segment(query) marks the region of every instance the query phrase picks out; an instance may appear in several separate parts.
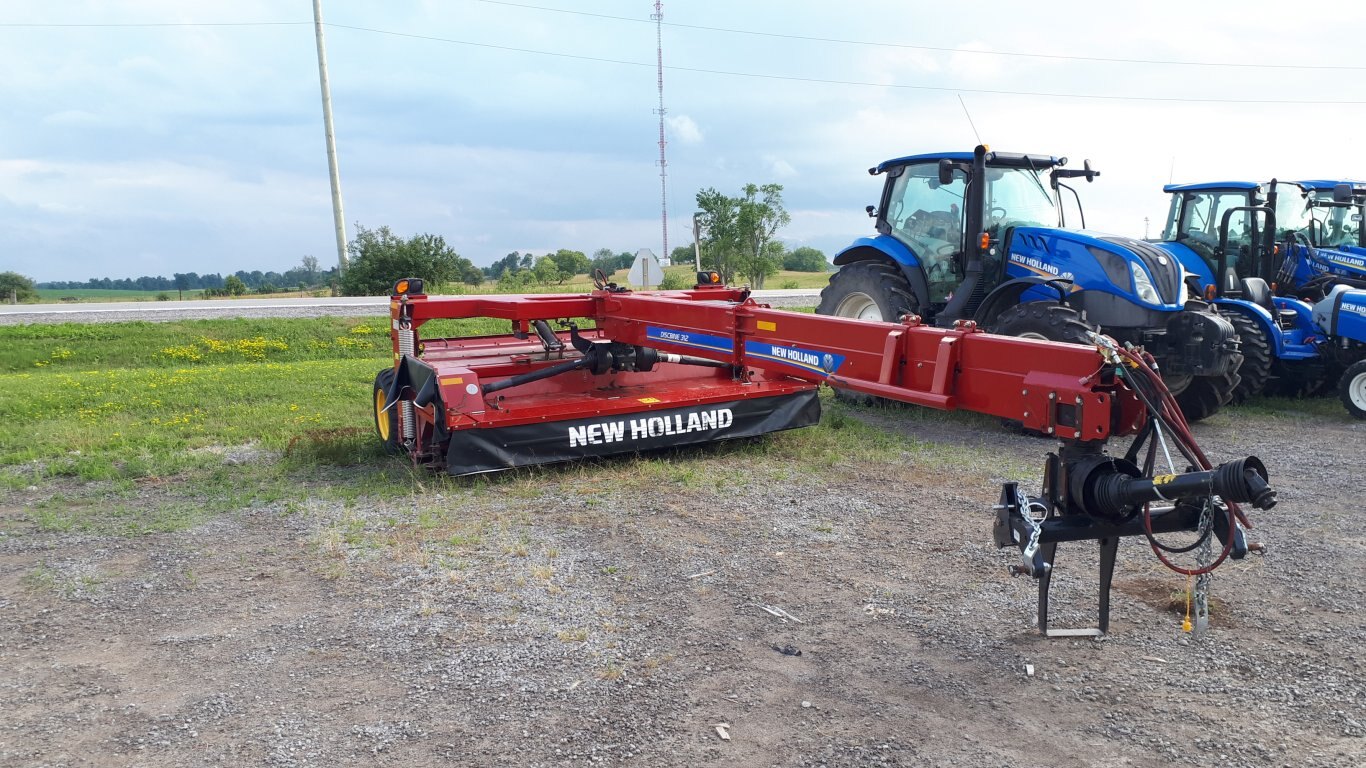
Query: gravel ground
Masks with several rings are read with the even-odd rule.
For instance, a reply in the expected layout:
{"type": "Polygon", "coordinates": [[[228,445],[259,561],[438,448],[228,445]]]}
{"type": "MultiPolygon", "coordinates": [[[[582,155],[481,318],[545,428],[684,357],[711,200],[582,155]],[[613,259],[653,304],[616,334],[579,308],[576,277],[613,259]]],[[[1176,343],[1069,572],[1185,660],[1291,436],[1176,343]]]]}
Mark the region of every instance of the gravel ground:
{"type": "MultiPolygon", "coordinates": [[[[1050,443],[1004,433],[981,420],[872,412],[860,416],[981,461],[891,463],[872,474],[839,467],[761,466],[763,458],[696,452],[672,460],[674,471],[719,477],[649,491],[629,461],[531,475],[385,503],[308,501],[299,506],[245,508],[188,531],[129,539],[48,533],[34,529],[24,507],[54,489],[19,491],[0,498],[0,764],[19,766],[651,765],[916,766],[1360,766],[1366,763],[1366,630],[1360,586],[1366,578],[1366,520],[1359,512],[1366,425],[1341,418],[1221,414],[1195,431],[1215,462],[1254,452],[1270,467],[1282,503],[1254,518],[1268,554],[1224,567],[1214,577],[1215,620],[1206,638],[1192,642],[1167,604],[1186,582],[1158,565],[1140,540],[1122,544],[1111,633],[1105,640],[1041,638],[1033,628],[1033,583],[1006,575],[1014,554],[992,548],[988,529],[1003,467],[1037,462],[1050,443]]],[[[1086,624],[1094,604],[1094,545],[1063,545],[1053,594],[1057,624],[1086,624]]]]}

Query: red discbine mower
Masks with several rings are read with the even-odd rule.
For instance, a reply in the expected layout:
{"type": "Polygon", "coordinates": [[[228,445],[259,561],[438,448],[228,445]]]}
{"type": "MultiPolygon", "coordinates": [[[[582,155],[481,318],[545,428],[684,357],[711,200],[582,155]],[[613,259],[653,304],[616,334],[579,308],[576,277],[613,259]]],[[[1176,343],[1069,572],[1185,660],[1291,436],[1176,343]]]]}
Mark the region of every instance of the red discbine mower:
{"type": "Polygon", "coordinates": [[[426,296],[420,279],[399,280],[390,303],[394,364],[376,376],[373,397],[377,434],[387,448],[420,464],[461,475],[745,437],[812,425],[820,419],[819,385],[946,410],[965,409],[1019,421],[1025,428],[1059,437],[1062,448],[1046,457],[1042,494],[1028,497],[1015,483],[1004,484],[995,527],[996,543],[1020,549],[1022,562],[1012,570],[1040,579],[1039,627],[1047,634],[1047,589],[1058,542],[1097,539],[1101,548],[1100,633],[1107,629],[1109,584],[1119,537],[1142,534],[1170,567],[1155,534],[1183,530],[1218,538],[1223,551],[1199,573],[1249,552],[1239,501],[1267,510],[1276,503],[1265,468],[1254,456],[1213,467],[1196,445],[1177,406],[1141,350],[1123,348],[1101,335],[1092,347],[986,334],[967,321],[948,329],[923,326],[911,315],[893,324],[788,312],[754,302],[746,290],[713,285],[705,272],[694,290],[636,293],[598,279],[596,291],[581,295],[426,296]],[[428,320],[494,317],[511,322],[509,335],[424,339],[418,332],[428,320]],[[1157,451],[1169,439],[1191,467],[1183,474],[1156,474],[1157,451]],[[1122,458],[1103,453],[1108,437],[1138,435],[1122,458]]]}

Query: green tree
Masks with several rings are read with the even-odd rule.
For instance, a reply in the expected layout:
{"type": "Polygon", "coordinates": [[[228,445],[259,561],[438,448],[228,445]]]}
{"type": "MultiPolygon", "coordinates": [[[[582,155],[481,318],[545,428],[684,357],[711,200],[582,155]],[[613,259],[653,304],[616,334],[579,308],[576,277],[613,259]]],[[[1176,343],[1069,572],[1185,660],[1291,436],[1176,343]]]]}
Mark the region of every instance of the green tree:
{"type": "Polygon", "coordinates": [[[695,255],[692,244],[685,246],[679,246],[672,249],[670,255],[670,260],[673,265],[680,265],[693,264],[695,255]]]}
{"type": "Polygon", "coordinates": [[[592,263],[586,254],[579,251],[560,249],[555,253],[547,258],[553,259],[561,275],[560,283],[578,274],[589,273],[592,267],[592,263]]]}
{"type": "Polygon", "coordinates": [[[225,279],[223,291],[227,296],[240,296],[245,295],[247,291],[247,287],[245,283],[241,278],[234,274],[229,276],[225,279]]]}
{"type": "Polygon", "coordinates": [[[795,249],[785,255],[782,265],[783,270],[807,272],[826,272],[829,268],[829,264],[824,253],[814,247],[804,246],[795,249]]]}
{"type": "Polygon", "coordinates": [[[738,276],[748,279],[755,288],[762,288],[767,277],[777,273],[783,257],[783,250],[775,239],[777,232],[791,221],[782,201],[782,186],[777,184],[754,185],[746,184],[740,197],[729,197],[711,187],[699,192],[696,199],[705,236],[703,240],[703,266],[718,271],[725,282],[730,283],[738,276]]]}
{"type": "Polygon", "coordinates": [[[340,281],[343,295],[387,295],[396,281],[406,277],[422,278],[431,287],[461,279],[475,269],[472,263],[457,254],[441,236],[423,233],[404,240],[385,225],[373,230],[357,225],[357,236],[347,245],[351,263],[340,281]]]}
{"type": "Polygon", "coordinates": [[[762,289],[766,278],[777,273],[781,262],[782,248],[775,249],[770,246],[776,243],[774,239],[778,230],[790,223],[791,218],[785,209],[782,199],[782,184],[753,185],[748,183],[743,189],[744,195],[739,201],[737,219],[739,234],[745,250],[742,273],[751,280],[755,289],[762,289]]]}
{"type": "Polygon", "coordinates": [[[33,280],[16,272],[8,271],[0,273],[0,302],[9,302],[13,300],[20,302],[32,301],[37,300],[38,296],[33,280]]]}
{"type": "Polygon", "coordinates": [[[537,285],[549,285],[553,283],[559,283],[566,279],[556,262],[553,255],[548,254],[535,262],[531,270],[532,278],[537,285]]]}
{"type": "Polygon", "coordinates": [[[743,269],[744,245],[738,226],[739,200],[728,196],[713,188],[708,188],[696,193],[697,208],[703,214],[699,218],[703,231],[702,247],[703,267],[718,271],[724,283],[731,284],[743,269]]]}

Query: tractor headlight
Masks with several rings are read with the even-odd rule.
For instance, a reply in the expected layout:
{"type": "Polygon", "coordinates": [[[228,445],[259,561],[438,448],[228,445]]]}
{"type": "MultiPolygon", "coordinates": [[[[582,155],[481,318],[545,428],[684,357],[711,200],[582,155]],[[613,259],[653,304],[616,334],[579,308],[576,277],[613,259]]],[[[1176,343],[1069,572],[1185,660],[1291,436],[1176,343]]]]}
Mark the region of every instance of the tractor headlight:
{"type": "Polygon", "coordinates": [[[1162,304],[1162,300],[1146,270],[1136,262],[1131,261],[1129,264],[1135,290],[1139,298],[1146,303],[1155,304],[1162,304]]]}

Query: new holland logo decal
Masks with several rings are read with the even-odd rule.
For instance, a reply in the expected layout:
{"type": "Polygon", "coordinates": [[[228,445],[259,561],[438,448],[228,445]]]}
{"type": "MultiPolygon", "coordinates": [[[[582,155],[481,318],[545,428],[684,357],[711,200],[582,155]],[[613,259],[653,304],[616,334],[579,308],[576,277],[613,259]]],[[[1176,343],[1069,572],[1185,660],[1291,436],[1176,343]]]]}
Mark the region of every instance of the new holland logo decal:
{"type": "Polygon", "coordinates": [[[785,345],[777,345],[765,342],[747,341],[744,348],[747,356],[794,366],[811,372],[829,374],[837,371],[846,359],[843,355],[785,345]]]}

